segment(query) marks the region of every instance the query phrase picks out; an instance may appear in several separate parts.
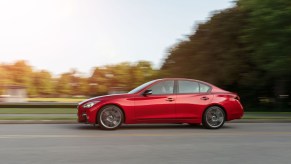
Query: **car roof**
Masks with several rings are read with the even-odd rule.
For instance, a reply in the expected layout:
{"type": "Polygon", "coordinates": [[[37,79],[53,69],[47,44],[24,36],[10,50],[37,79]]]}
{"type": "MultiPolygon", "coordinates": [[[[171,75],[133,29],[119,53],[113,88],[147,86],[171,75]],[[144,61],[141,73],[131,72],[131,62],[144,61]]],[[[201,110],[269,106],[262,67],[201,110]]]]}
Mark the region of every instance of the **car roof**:
{"type": "Polygon", "coordinates": [[[159,80],[187,80],[200,82],[208,84],[212,86],[214,85],[207,82],[195,79],[183,78],[162,78],[160,79],[156,79],[159,80]]]}

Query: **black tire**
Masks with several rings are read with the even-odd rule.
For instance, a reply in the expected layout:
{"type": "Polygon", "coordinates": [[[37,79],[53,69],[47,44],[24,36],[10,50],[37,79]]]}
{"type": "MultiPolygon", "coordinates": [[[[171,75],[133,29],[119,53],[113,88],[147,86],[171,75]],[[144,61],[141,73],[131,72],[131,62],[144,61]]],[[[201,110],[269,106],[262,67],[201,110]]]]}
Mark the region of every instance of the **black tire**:
{"type": "Polygon", "coordinates": [[[99,110],[97,117],[97,122],[100,128],[106,130],[114,130],[120,127],[124,121],[124,115],[122,109],[115,105],[107,105],[103,107],[99,110]],[[109,116],[108,114],[109,112],[109,116]],[[115,122],[117,123],[114,123],[115,122]]]}
{"type": "Polygon", "coordinates": [[[224,124],[226,119],[226,115],[224,111],[221,107],[217,106],[211,106],[206,109],[203,115],[202,124],[204,128],[211,129],[217,129],[221,128],[224,124]]]}

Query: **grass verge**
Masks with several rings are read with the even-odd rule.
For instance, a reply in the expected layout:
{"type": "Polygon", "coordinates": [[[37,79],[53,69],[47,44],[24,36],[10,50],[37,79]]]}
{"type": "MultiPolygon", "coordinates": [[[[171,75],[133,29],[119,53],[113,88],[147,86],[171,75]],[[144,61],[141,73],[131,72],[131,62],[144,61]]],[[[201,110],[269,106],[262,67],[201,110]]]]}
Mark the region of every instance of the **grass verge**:
{"type": "Polygon", "coordinates": [[[0,114],[73,114],[77,113],[77,109],[75,108],[0,108],[0,114]]]}
{"type": "Polygon", "coordinates": [[[72,103],[76,102],[80,102],[86,99],[87,98],[27,98],[27,101],[30,102],[65,102],[67,103],[72,102],[72,103]]]}
{"type": "Polygon", "coordinates": [[[0,120],[77,120],[77,118],[75,117],[0,117],[0,120]]]}

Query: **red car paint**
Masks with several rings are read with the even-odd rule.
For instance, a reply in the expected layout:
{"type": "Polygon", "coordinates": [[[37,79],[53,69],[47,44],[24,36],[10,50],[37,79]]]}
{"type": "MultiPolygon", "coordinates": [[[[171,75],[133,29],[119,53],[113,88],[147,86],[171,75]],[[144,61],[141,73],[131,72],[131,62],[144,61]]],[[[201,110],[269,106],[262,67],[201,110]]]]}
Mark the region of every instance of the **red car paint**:
{"type": "Polygon", "coordinates": [[[226,114],[226,122],[235,119],[240,119],[243,115],[244,111],[237,94],[226,91],[206,82],[196,80],[179,78],[169,78],[165,79],[159,79],[154,81],[135,93],[130,93],[114,95],[110,95],[95,97],[78,104],[78,121],[80,122],[93,124],[97,123],[96,119],[98,112],[103,106],[111,104],[117,105],[119,107],[123,110],[125,117],[124,122],[125,124],[148,123],[202,123],[203,112],[210,106],[219,106],[223,108],[226,114]],[[175,81],[175,88],[177,88],[178,81],[190,81],[199,83],[210,87],[210,91],[203,93],[190,93],[184,94],[178,93],[170,94],[150,95],[144,96],[143,94],[147,89],[156,84],[165,81],[170,81],[168,80],[175,81]],[[92,101],[100,101],[90,108],[86,109],[82,106],[87,103],[92,101]]]}

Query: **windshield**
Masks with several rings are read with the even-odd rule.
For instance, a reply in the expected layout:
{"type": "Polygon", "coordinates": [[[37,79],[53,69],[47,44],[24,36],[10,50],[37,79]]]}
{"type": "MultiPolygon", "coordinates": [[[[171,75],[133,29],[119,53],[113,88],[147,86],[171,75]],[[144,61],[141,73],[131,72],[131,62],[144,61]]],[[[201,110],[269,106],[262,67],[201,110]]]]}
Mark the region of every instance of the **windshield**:
{"type": "Polygon", "coordinates": [[[139,86],[127,93],[132,94],[133,94],[138,92],[147,86],[151,84],[156,81],[158,80],[152,80],[154,81],[150,81],[139,86]]]}

